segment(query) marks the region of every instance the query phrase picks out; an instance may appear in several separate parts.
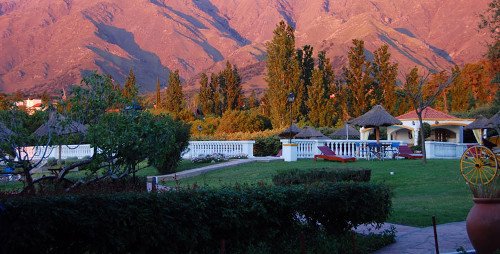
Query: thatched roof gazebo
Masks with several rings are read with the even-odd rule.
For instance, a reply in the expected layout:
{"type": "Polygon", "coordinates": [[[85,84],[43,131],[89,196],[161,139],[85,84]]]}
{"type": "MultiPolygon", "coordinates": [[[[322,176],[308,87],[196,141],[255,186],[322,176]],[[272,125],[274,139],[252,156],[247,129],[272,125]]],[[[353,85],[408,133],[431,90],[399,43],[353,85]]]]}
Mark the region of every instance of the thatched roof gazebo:
{"type": "Polygon", "coordinates": [[[47,136],[51,133],[57,136],[61,136],[65,135],[76,134],[78,133],[83,134],[87,132],[87,127],[84,125],[74,121],[66,119],[67,118],[55,112],[51,112],[48,121],[37,129],[34,133],[37,136],[47,136]]]}
{"type": "Polygon", "coordinates": [[[337,130],[332,134],[330,136],[337,138],[341,138],[345,137],[347,139],[351,138],[355,139],[359,139],[360,137],[360,132],[355,128],[350,125],[346,124],[344,127],[337,130]]]}
{"type": "Polygon", "coordinates": [[[463,128],[467,130],[481,129],[490,128],[488,127],[489,123],[489,119],[481,115],[477,118],[477,119],[468,125],[463,128]]]}
{"type": "Polygon", "coordinates": [[[11,136],[15,133],[8,128],[6,126],[4,123],[0,122],[0,140],[6,140],[11,136]]]}
{"type": "Polygon", "coordinates": [[[489,119],[481,115],[477,118],[477,119],[468,125],[464,127],[464,130],[472,130],[474,135],[474,136],[479,144],[482,145],[483,143],[482,136],[483,138],[483,129],[489,128],[489,119]]]}
{"type": "Polygon", "coordinates": [[[296,135],[295,134],[295,138],[300,139],[329,139],[319,131],[312,127],[306,126],[301,132],[296,135]]]}
{"type": "Polygon", "coordinates": [[[370,110],[366,113],[354,119],[348,121],[349,125],[350,124],[367,128],[375,128],[376,137],[377,143],[379,143],[380,137],[380,132],[379,127],[383,126],[400,125],[403,123],[391,115],[380,105],[376,105],[370,110]]]}
{"type": "Polygon", "coordinates": [[[288,128],[286,129],[278,135],[279,137],[286,138],[293,138],[294,136],[302,131],[297,125],[293,124],[288,128]]]}
{"type": "Polygon", "coordinates": [[[499,111],[492,117],[488,120],[488,128],[499,129],[500,127],[500,111],[499,111]]]}

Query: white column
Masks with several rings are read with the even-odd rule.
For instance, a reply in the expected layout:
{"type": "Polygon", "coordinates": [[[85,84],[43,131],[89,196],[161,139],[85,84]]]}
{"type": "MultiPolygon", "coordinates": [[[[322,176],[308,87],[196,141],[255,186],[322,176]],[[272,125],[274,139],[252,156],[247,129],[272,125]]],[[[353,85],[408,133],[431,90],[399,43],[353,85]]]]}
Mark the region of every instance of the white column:
{"type": "Polygon", "coordinates": [[[253,149],[253,148],[255,141],[245,141],[242,145],[242,147],[243,153],[247,155],[249,159],[250,158],[254,158],[253,149]]]}
{"type": "Polygon", "coordinates": [[[414,145],[416,145],[414,146],[418,145],[419,134],[420,130],[419,128],[415,128],[413,132],[414,145]]]}
{"type": "Polygon", "coordinates": [[[457,134],[458,135],[457,139],[457,143],[463,143],[463,132],[464,128],[463,126],[459,126],[459,130],[457,134]]]}
{"type": "Polygon", "coordinates": [[[288,140],[282,143],[282,159],[283,157],[284,161],[289,162],[297,161],[297,149],[298,145],[293,143],[289,143],[288,140]]]}

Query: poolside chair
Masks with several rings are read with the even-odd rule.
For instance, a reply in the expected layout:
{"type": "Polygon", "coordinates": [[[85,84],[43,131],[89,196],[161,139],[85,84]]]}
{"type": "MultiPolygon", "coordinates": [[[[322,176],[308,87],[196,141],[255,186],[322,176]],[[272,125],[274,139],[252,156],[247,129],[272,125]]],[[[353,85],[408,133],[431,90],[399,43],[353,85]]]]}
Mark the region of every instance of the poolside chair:
{"type": "Polygon", "coordinates": [[[399,146],[399,152],[395,155],[398,157],[403,157],[407,159],[419,159],[423,158],[423,154],[413,153],[413,152],[410,147],[409,147],[405,145],[403,146],[399,146]]]}
{"type": "Polygon", "coordinates": [[[330,161],[335,161],[344,163],[347,162],[352,162],[356,161],[356,158],[355,157],[347,156],[336,155],[334,151],[332,151],[329,147],[325,146],[318,146],[318,148],[321,152],[323,154],[319,155],[314,155],[314,160],[318,160],[316,159],[319,158],[330,161]]]}

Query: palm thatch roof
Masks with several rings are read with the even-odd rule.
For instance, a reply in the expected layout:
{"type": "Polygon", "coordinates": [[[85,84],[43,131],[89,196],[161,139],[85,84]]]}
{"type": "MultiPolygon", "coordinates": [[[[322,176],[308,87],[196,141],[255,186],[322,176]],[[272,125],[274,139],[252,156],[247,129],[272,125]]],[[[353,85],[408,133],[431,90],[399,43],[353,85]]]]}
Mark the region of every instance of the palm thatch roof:
{"type": "Polygon", "coordinates": [[[337,130],[329,136],[344,138],[348,136],[350,138],[359,138],[360,136],[360,132],[355,128],[350,125],[347,125],[337,130]]]}
{"type": "Polygon", "coordinates": [[[277,136],[283,137],[290,138],[294,136],[302,131],[299,127],[294,124],[293,124],[288,128],[286,129],[277,136]]]}
{"type": "Polygon", "coordinates": [[[328,139],[328,137],[327,137],[317,130],[315,128],[307,126],[301,132],[294,136],[296,137],[293,138],[302,139],[328,139]]]}
{"type": "Polygon", "coordinates": [[[51,112],[48,121],[37,129],[34,134],[38,136],[46,136],[51,133],[58,136],[81,133],[86,133],[88,128],[84,125],[74,121],[70,120],[63,116],[55,112],[51,112]]]}
{"type": "Polygon", "coordinates": [[[370,110],[366,113],[356,118],[347,122],[350,124],[369,128],[374,127],[387,126],[396,125],[400,125],[403,123],[391,115],[380,105],[376,105],[370,110]]]}
{"type": "Polygon", "coordinates": [[[488,120],[488,124],[489,126],[487,127],[492,128],[499,128],[500,126],[500,111],[498,112],[492,117],[488,120]]]}
{"type": "Polygon", "coordinates": [[[489,123],[489,119],[481,115],[477,118],[477,119],[468,125],[464,127],[464,129],[469,130],[477,129],[481,129],[490,128],[488,127],[489,123]]]}

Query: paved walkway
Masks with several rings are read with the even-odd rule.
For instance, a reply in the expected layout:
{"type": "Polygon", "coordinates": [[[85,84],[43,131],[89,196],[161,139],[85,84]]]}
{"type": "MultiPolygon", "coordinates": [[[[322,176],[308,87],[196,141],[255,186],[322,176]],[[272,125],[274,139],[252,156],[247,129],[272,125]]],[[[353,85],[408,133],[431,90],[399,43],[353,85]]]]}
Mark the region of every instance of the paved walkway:
{"type": "MultiPolygon", "coordinates": [[[[374,253],[377,254],[424,254],[435,253],[435,248],[433,227],[419,228],[387,223],[380,229],[376,230],[371,227],[360,227],[356,230],[363,233],[378,232],[388,229],[393,225],[396,229],[396,243],[390,245],[374,253]]],[[[465,222],[454,222],[445,224],[437,225],[437,229],[438,241],[440,253],[455,253],[458,247],[463,247],[467,250],[472,250],[473,248],[467,236],[465,222]]]]}
{"type": "Polygon", "coordinates": [[[282,160],[282,158],[276,157],[254,157],[256,158],[241,159],[229,160],[231,161],[211,165],[203,167],[187,170],[171,174],[166,175],[154,176],[147,176],[148,182],[149,184],[153,177],[158,177],[158,181],[172,181],[176,179],[180,179],[197,176],[208,172],[225,168],[249,163],[254,162],[268,162],[276,160],[282,160]]]}

